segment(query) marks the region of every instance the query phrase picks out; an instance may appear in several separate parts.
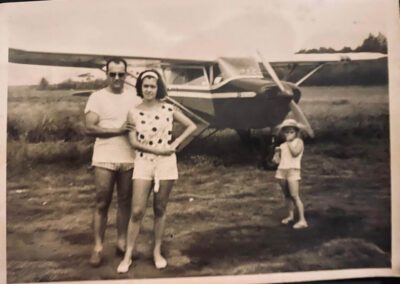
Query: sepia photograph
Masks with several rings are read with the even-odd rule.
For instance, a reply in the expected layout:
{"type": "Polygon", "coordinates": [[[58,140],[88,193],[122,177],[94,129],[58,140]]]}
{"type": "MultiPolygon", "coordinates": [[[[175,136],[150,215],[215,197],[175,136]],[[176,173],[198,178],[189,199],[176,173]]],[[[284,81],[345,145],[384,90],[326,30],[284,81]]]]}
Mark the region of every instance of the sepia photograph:
{"type": "Polygon", "coordinates": [[[393,207],[391,133],[390,54],[390,19],[394,5],[399,13],[399,1],[357,0],[204,0],[135,1],[54,0],[1,4],[0,11],[6,16],[7,42],[6,123],[5,238],[7,283],[65,282],[110,280],[177,281],[256,283],[300,281],[300,275],[312,280],[339,278],[387,276],[393,271],[393,207]]]}

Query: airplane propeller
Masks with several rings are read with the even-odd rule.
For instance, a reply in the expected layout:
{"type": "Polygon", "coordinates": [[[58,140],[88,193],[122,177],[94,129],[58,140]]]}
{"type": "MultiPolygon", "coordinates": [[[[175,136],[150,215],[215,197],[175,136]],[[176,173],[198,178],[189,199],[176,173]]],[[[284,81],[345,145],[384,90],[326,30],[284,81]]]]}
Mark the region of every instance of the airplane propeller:
{"type": "MultiPolygon", "coordinates": [[[[313,129],[312,129],[310,124],[307,119],[300,107],[292,100],[291,100],[290,104],[290,108],[297,121],[304,125],[305,126],[305,130],[309,136],[309,137],[314,138],[315,136],[313,129]]],[[[278,86],[282,93],[284,93],[290,95],[292,94],[291,90],[287,90],[279,79],[276,73],[268,61],[265,61],[261,53],[257,50],[257,52],[260,58],[262,63],[276,85],[278,86]]]]}

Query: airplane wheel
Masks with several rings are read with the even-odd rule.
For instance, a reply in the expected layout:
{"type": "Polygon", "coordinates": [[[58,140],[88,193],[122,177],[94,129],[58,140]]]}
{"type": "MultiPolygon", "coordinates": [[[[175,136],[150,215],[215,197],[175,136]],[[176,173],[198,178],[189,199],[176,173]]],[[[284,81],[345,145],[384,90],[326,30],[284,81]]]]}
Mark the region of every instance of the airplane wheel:
{"type": "Polygon", "coordinates": [[[265,170],[272,171],[277,169],[278,165],[274,161],[273,163],[273,159],[276,143],[276,136],[272,135],[265,138],[265,142],[262,146],[264,149],[261,150],[262,168],[265,170]]]}
{"type": "Polygon", "coordinates": [[[243,130],[237,129],[236,131],[241,141],[245,146],[250,148],[252,147],[252,143],[251,132],[250,130],[243,130]]]}

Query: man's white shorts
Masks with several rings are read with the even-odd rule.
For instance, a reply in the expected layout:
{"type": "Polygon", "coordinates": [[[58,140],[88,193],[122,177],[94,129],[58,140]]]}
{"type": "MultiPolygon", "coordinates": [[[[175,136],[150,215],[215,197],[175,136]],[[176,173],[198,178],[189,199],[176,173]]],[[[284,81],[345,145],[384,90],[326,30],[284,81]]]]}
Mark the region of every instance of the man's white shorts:
{"type": "Polygon", "coordinates": [[[178,178],[177,160],[175,154],[168,156],[158,156],[152,160],[143,158],[136,158],[134,170],[133,174],[132,179],[155,180],[177,180],[178,178]]]}

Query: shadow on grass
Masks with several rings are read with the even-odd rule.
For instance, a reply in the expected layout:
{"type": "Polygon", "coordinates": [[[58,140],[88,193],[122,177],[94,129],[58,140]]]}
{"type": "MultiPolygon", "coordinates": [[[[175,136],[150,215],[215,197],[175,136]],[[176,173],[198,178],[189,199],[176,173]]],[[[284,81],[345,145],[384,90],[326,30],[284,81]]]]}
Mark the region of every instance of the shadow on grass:
{"type": "MultiPolygon", "coordinates": [[[[361,254],[363,267],[382,267],[390,265],[390,259],[384,251],[390,251],[390,234],[373,234],[371,229],[363,221],[363,216],[354,214],[348,214],[341,209],[332,207],[322,212],[308,211],[309,228],[302,230],[295,230],[288,226],[281,225],[275,226],[237,226],[221,228],[200,233],[193,237],[195,245],[186,248],[185,252],[192,260],[191,265],[199,269],[209,266],[215,267],[223,263],[241,263],[263,261],[270,261],[281,256],[292,255],[306,251],[311,255],[320,249],[321,259],[325,257],[343,257],[344,268],[349,264],[348,268],[359,265],[361,254]]],[[[307,270],[306,264],[300,267],[294,267],[284,266],[282,271],[307,270]]],[[[321,263],[320,270],[325,264],[321,263]]]]}

